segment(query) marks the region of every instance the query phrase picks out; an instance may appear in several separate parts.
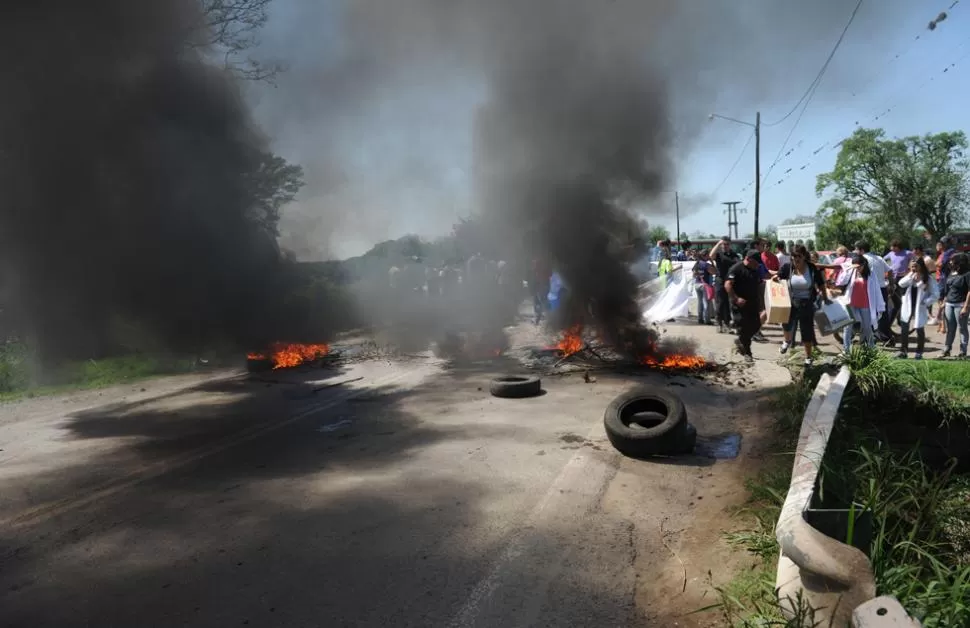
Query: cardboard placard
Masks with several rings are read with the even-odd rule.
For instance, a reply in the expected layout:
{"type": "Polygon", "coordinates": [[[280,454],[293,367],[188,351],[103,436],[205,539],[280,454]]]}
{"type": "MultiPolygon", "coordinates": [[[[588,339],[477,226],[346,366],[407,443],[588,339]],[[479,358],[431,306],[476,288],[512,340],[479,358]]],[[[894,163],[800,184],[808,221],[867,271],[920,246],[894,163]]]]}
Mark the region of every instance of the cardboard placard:
{"type": "Polygon", "coordinates": [[[767,317],[767,323],[787,324],[789,320],[792,308],[788,283],[785,281],[772,281],[770,280],[765,282],[765,309],[767,317]]]}

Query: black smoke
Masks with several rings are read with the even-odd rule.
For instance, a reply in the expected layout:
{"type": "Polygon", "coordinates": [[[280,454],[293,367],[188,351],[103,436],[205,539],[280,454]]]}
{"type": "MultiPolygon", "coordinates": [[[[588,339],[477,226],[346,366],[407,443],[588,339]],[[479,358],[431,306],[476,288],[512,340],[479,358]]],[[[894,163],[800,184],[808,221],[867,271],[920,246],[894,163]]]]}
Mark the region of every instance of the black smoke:
{"type": "Polygon", "coordinates": [[[635,230],[629,211],[634,202],[650,201],[664,189],[672,170],[669,160],[671,135],[663,80],[638,54],[639,48],[593,46],[593,40],[575,36],[571,19],[557,25],[551,23],[536,40],[522,43],[526,50],[508,50],[509,57],[497,64],[491,76],[491,98],[480,113],[477,137],[479,186],[482,210],[498,217],[505,237],[519,229],[538,234],[522,255],[544,258],[561,273],[568,290],[560,325],[593,324],[614,344],[623,343],[623,332],[637,328],[640,314],[636,305],[638,283],[629,271],[629,247],[644,235],[635,230]]]}
{"type": "Polygon", "coordinates": [[[272,235],[255,225],[250,214],[254,206],[252,177],[267,154],[267,145],[254,126],[234,79],[207,58],[208,51],[196,44],[202,21],[193,0],[90,0],[17,0],[6,3],[0,23],[0,45],[7,60],[0,68],[4,96],[0,103],[0,263],[14,280],[10,307],[46,359],[91,356],[109,349],[121,320],[170,349],[187,350],[220,343],[251,347],[305,333],[308,317],[287,307],[285,296],[295,280],[272,235]]]}

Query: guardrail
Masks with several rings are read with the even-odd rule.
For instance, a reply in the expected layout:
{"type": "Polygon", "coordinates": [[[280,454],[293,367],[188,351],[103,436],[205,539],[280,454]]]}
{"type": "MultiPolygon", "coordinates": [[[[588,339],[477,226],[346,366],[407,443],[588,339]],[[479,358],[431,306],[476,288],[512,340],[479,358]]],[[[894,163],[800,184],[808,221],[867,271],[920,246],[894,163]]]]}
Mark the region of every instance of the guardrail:
{"type": "Polygon", "coordinates": [[[919,622],[910,617],[898,601],[890,597],[875,597],[876,589],[872,565],[864,552],[824,534],[809,524],[805,515],[810,506],[823,458],[845,390],[851,375],[846,366],[834,378],[826,374],[821,377],[804,414],[798,441],[790,487],[776,526],[776,537],[781,549],[776,580],[776,592],[783,612],[791,618],[799,615],[799,606],[814,608],[815,620],[825,626],[853,626],[857,628],[906,627],[920,627],[919,622]]]}

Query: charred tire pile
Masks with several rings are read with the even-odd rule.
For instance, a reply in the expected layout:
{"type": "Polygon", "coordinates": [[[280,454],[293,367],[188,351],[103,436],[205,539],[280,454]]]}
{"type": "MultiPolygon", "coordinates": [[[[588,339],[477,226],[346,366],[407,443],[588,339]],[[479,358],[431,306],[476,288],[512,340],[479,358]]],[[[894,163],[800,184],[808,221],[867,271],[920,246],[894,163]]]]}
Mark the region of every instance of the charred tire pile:
{"type": "Polygon", "coordinates": [[[614,399],[607,408],[604,417],[605,430],[612,445],[623,454],[635,458],[657,456],[689,454],[693,451],[696,441],[696,429],[688,423],[685,405],[677,396],[662,390],[647,388],[638,388],[614,399]]]}
{"type": "Polygon", "coordinates": [[[492,380],[490,384],[490,392],[493,396],[503,398],[522,398],[538,396],[541,392],[541,383],[540,379],[536,377],[520,376],[502,376],[492,380]]]}

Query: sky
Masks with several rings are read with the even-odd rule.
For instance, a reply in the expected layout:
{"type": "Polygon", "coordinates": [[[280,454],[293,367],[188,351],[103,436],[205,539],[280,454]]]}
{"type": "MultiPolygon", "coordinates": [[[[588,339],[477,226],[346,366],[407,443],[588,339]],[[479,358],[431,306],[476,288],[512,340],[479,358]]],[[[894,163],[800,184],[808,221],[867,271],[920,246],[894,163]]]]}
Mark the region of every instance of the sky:
{"type": "MultiPolygon", "coordinates": [[[[754,201],[754,144],[751,127],[707,116],[712,113],[754,122],[756,110],[762,115],[760,227],[776,224],[800,214],[814,214],[821,202],[815,192],[815,176],[833,167],[839,142],[858,126],[883,128],[891,137],[967,128],[970,94],[970,0],[864,2],[807,106],[786,117],[809,87],[846,24],[855,2],[848,0],[796,51],[778,51],[786,37],[779,35],[767,49],[746,57],[751,67],[726,67],[733,57],[728,52],[711,73],[725,76],[723,85],[710,77],[694,99],[680,87],[677,128],[689,127],[678,150],[676,174],[665,193],[646,210],[648,221],[675,231],[674,190],[681,194],[681,232],[722,233],[728,230],[723,201],[741,201],[740,233],[752,232],[754,201]],[[773,76],[770,89],[736,88],[739,77],[773,76]],[[932,31],[926,26],[943,10],[948,18],[932,31]]],[[[296,204],[284,209],[281,243],[305,259],[339,258],[360,254],[379,241],[413,233],[430,238],[448,233],[456,220],[474,210],[471,180],[473,114],[485,97],[482,84],[430,64],[418,75],[383,77],[381,84],[364,93],[356,88],[355,73],[370,71],[366,64],[352,69],[336,83],[327,56],[341,48],[342,32],[331,2],[274,0],[258,54],[283,62],[289,68],[274,85],[251,86],[247,92],[257,120],[280,155],[305,166],[307,185],[296,204]]]]}

